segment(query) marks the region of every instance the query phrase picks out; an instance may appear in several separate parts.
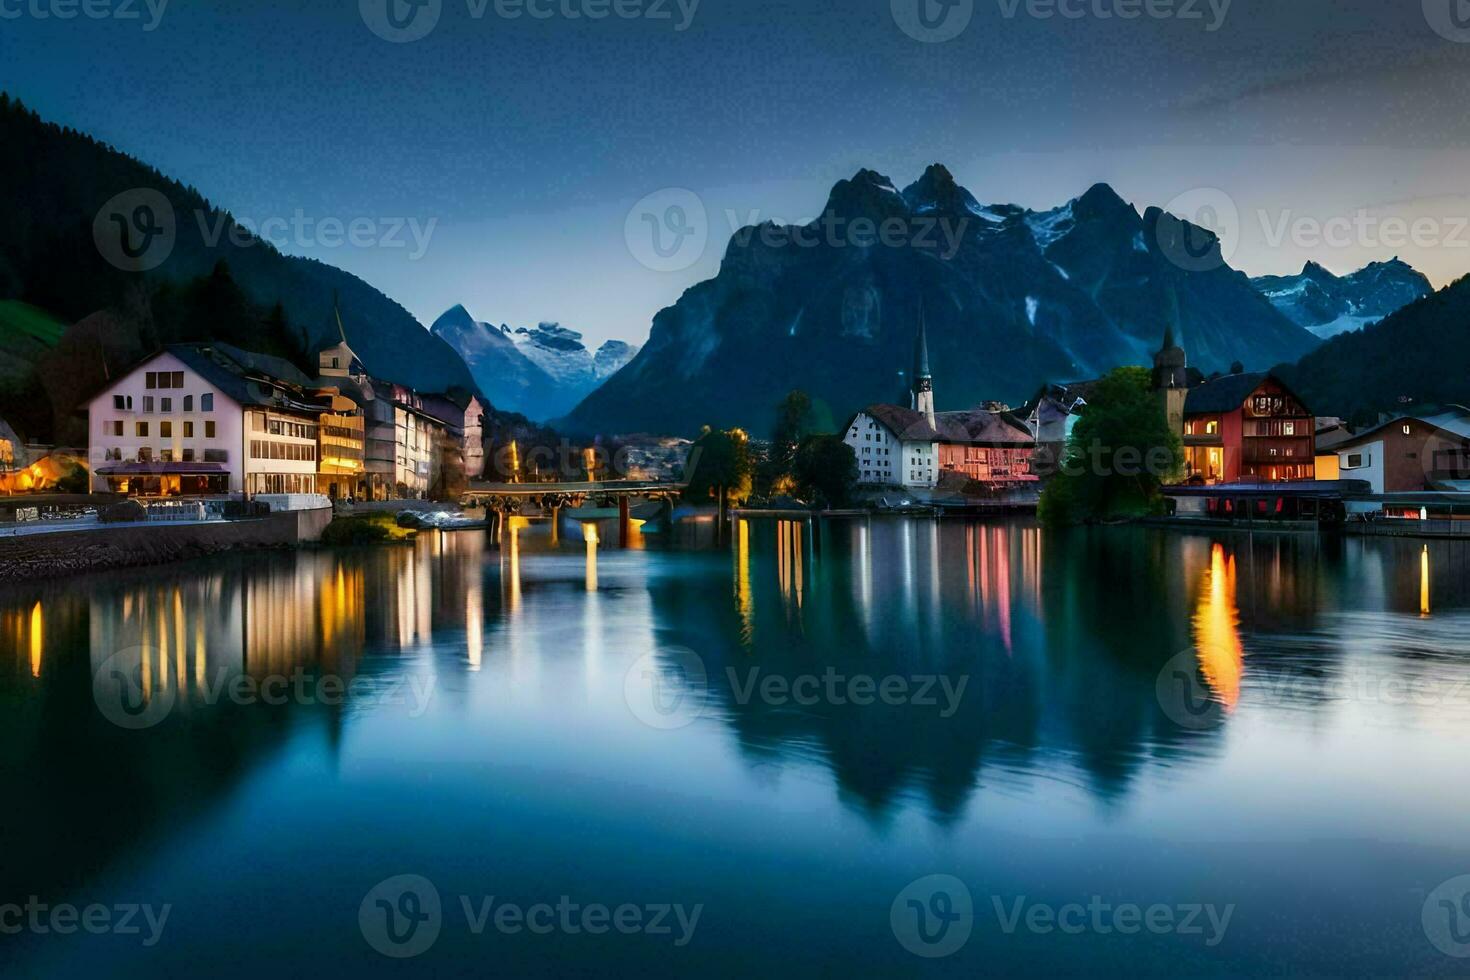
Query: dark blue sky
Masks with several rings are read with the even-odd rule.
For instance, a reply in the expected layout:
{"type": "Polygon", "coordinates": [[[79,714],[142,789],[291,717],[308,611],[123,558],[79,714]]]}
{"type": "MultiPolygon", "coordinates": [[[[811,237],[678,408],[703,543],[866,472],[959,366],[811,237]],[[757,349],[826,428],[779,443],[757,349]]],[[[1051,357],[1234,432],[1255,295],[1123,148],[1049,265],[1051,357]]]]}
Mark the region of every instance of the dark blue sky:
{"type": "Polygon", "coordinates": [[[97,135],[197,187],[244,219],[413,219],[429,233],[426,247],[324,246],[312,236],[287,235],[283,248],[337,264],[370,280],[427,322],[458,301],[480,318],[517,324],[556,319],[590,337],[643,340],[653,313],[716,269],[732,226],[753,217],[804,220],[819,212],[832,183],[866,165],[905,185],[940,160],[980,199],[1052,208],[1104,179],[1137,205],[1213,206],[1220,191],[1236,209],[1232,264],[1251,273],[1296,271],[1310,257],[1340,272],[1400,253],[1440,283],[1470,269],[1470,232],[1456,226],[1469,213],[1470,37],[1448,17],[1453,0],[1232,0],[1149,0],[1173,16],[1119,19],[1130,0],[1060,0],[1075,17],[1045,16],[1050,0],[974,0],[971,21],[957,37],[936,44],[916,40],[899,27],[916,0],[700,0],[685,30],[678,0],[538,0],[554,17],[506,19],[476,0],[440,0],[439,21],[422,39],[390,44],[368,27],[387,0],[322,0],[170,0],[151,31],[148,0],[86,0],[136,8],[140,19],[56,18],[68,0],[0,0],[0,85],[51,118],[97,135]],[[646,268],[624,229],[636,201],[671,187],[691,189],[705,209],[709,247],[671,272],[646,268]],[[670,18],[568,19],[559,11],[597,8],[666,9],[670,18]],[[1394,217],[1433,221],[1412,235],[1378,223],[1394,217]],[[1351,231],[1313,236],[1313,221],[1349,221],[1351,231]]]}

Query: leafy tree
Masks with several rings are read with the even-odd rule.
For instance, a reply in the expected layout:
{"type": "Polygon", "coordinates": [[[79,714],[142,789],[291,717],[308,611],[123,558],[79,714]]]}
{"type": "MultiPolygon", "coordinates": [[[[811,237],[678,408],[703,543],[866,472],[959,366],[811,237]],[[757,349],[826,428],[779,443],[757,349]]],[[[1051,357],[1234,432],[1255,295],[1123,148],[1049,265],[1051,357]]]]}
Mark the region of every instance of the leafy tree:
{"type": "Polygon", "coordinates": [[[753,471],[748,435],[742,429],[716,430],[705,427],[702,436],[693,444],[690,457],[693,468],[685,494],[687,500],[701,503],[713,500],[721,503],[722,507],[727,503],[736,503],[748,499],[751,494],[753,471]]]}
{"type": "Polygon", "coordinates": [[[859,469],[855,450],[836,435],[810,435],[801,441],[795,455],[793,470],[798,493],[806,500],[838,508],[846,504],[859,479],[859,469]]]}
{"type": "Polygon", "coordinates": [[[1180,435],[1170,429],[1162,402],[1153,389],[1149,370],[1129,366],[1112,371],[1099,384],[1074,427],[1059,474],[1048,485],[1042,494],[1040,515],[1045,524],[1058,525],[1143,515],[1156,509],[1160,501],[1160,487],[1183,471],[1183,450],[1180,435]]]}
{"type": "Polygon", "coordinates": [[[792,492],[794,488],[793,466],[797,450],[802,438],[813,432],[813,402],[804,391],[793,390],[778,404],[769,453],[755,464],[753,490],[755,496],[763,499],[792,492]]]}

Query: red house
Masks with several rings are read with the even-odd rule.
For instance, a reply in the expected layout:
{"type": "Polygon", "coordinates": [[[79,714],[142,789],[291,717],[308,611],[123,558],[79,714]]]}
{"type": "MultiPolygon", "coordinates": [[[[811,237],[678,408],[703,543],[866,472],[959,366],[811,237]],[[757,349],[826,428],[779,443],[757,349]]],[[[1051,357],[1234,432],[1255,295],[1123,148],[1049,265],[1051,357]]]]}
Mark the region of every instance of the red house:
{"type": "Polygon", "coordinates": [[[1229,375],[1189,388],[1184,407],[1184,440],[1187,482],[1209,484],[1248,481],[1273,482],[1309,481],[1315,479],[1315,418],[1298,397],[1276,378],[1267,373],[1229,375]]]}

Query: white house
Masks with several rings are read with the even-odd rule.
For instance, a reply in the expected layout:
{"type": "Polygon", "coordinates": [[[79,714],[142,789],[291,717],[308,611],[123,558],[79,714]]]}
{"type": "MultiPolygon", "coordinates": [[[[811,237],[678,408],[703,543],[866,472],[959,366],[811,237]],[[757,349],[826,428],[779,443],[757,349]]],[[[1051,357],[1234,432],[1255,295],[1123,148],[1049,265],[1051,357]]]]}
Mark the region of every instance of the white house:
{"type": "Polygon", "coordinates": [[[312,402],[311,382],[290,362],[217,343],[173,345],[145,360],[94,397],[89,404],[89,453],[94,489],[140,495],[178,495],[284,493],[315,493],[316,487],[319,405],[312,402]]]}
{"type": "Polygon", "coordinates": [[[932,489],[936,484],[939,472],[937,434],[922,414],[899,406],[875,405],[855,414],[844,435],[844,441],[853,448],[858,464],[860,483],[932,489]]]}

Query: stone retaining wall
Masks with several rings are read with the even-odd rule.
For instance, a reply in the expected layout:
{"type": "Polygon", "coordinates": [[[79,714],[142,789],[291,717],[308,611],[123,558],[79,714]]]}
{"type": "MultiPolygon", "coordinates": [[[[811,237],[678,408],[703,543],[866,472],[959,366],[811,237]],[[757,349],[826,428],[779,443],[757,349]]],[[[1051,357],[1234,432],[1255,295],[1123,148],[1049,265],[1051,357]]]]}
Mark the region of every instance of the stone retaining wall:
{"type": "Polygon", "coordinates": [[[0,538],[0,582],[71,575],[94,571],[172,563],[237,549],[292,548],[305,541],[318,540],[332,513],[328,510],[279,513],[253,520],[179,526],[161,523],[113,525],[91,530],[31,534],[0,538]]]}

